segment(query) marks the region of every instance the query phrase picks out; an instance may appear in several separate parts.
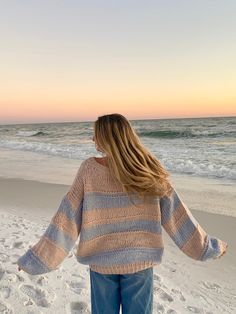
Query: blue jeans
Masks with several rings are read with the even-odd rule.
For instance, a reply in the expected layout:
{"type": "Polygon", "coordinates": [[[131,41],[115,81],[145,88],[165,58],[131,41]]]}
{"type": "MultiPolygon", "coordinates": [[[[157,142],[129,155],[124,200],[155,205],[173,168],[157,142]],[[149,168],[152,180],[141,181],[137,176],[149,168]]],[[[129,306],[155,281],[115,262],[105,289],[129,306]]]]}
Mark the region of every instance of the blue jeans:
{"type": "Polygon", "coordinates": [[[152,267],[130,274],[103,274],[90,270],[91,303],[91,314],[120,314],[120,304],[122,308],[122,314],[152,314],[153,308],[153,267],[152,267]]]}

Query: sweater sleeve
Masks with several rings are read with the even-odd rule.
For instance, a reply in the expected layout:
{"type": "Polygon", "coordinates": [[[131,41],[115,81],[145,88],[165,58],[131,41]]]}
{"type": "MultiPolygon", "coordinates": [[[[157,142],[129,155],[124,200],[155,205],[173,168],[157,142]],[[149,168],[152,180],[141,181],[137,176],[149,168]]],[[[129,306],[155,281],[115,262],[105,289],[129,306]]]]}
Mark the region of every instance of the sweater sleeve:
{"type": "Polygon", "coordinates": [[[72,184],[67,192],[63,197],[56,212],[52,218],[49,225],[40,239],[35,245],[29,248],[27,252],[18,259],[17,263],[20,268],[31,275],[36,275],[50,272],[58,267],[70,252],[74,245],[79,235],[81,227],[81,223],[84,189],[84,175],[85,161],[82,162],[77,172],[72,184]]]}
{"type": "Polygon", "coordinates": [[[222,240],[210,235],[202,228],[189,209],[183,201],[178,193],[171,184],[171,188],[167,195],[160,198],[161,219],[161,223],[163,227],[168,234],[177,246],[188,256],[193,259],[201,261],[205,261],[212,258],[216,258],[222,255],[226,250],[229,244],[222,240]]]}

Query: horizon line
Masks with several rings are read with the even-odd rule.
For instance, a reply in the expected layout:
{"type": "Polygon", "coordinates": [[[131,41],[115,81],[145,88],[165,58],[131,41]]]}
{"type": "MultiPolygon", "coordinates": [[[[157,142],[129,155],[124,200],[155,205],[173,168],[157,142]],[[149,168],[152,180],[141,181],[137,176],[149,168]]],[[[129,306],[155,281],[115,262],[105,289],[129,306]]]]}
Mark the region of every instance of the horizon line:
{"type": "MultiPolygon", "coordinates": [[[[208,116],[190,117],[182,117],[164,118],[154,118],[134,119],[130,119],[126,118],[130,121],[136,121],[153,120],[175,120],[180,119],[178,120],[185,119],[198,119],[221,118],[232,118],[236,117],[236,115],[231,115],[229,116],[208,116]]],[[[96,120],[82,120],[78,121],[60,121],[36,122],[28,123],[30,122],[23,123],[25,122],[19,123],[12,123],[2,124],[0,121],[0,126],[11,125],[23,125],[42,124],[51,124],[56,123],[54,124],[73,123],[84,123],[93,122],[96,120]]],[[[103,114],[99,115],[97,116],[103,116],[101,115],[103,114]]]]}

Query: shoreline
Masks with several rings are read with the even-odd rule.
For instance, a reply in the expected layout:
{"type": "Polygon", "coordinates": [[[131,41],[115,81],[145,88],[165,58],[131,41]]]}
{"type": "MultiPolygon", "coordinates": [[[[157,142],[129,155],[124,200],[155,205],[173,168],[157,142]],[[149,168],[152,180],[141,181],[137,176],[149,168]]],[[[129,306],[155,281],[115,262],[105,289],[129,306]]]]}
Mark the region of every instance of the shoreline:
{"type": "MultiPolygon", "coordinates": [[[[236,210],[235,206],[236,202],[236,185],[230,180],[223,182],[219,179],[211,179],[182,174],[170,173],[170,180],[186,204],[191,208],[195,210],[228,216],[236,218],[236,210]]],[[[29,207],[37,209],[41,207],[43,211],[47,206],[49,210],[55,205],[57,201],[69,188],[73,181],[80,163],[77,164],[77,168],[71,169],[71,175],[67,174],[65,182],[62,178],[61,183],[56,183],[60,180],[55,178],[53,181],[45,179],[37,180],[33,178],[11,177],[0,176],[0,188],[1,192],[0,206],[15,206],[14,196],[20,207],[31,206],[29,207]],[[30,195],[29,201],[22,198],[22,195],[30,195]],[[12,200],[10,192],[13,188],[14,197],[12,200]],[[45,195],[49,200],[51,202],[44,201],[45,195]],[[42,197],[38,197],[38,189],[42,197]],[[36,202],[31,199],[34,195],[36,202]]]]}

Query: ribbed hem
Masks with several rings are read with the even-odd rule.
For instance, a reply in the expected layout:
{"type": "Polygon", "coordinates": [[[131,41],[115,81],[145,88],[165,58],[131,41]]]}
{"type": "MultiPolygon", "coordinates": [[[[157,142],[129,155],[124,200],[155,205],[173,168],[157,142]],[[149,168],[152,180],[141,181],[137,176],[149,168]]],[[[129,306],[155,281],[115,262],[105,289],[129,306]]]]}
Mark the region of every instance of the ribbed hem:
{"type": "Polygon", "coordinates": [[[102,266],[94,265],[90,265],[90,269],[93,271],[98,272],[104,274],[123,274],[134,273],[154,266],[159,264],[157,262],[149,261],[142,261],[144,262],[140,262],[122,265],[102,266]]]}

